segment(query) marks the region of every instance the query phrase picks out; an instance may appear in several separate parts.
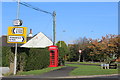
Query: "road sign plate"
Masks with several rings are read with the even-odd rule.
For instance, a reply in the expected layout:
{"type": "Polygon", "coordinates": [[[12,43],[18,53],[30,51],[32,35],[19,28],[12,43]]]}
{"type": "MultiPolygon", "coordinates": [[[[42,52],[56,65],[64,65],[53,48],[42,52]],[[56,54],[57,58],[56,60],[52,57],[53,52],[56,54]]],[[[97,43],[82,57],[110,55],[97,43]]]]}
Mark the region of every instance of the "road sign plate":
{"type": "Polygon", "coordinates": [[[21,26],[22,24],[22,20],[18,19],[17,19],[13,21],[13,25],[16,26],[21,26]]]}
{"type": "Polygon", "coordinates": [[[13,28],[12,33],[15,34],[23,34],[23,28],[13,28]]]}
{"type": "Polygon", "coordinates": [[[27,34],[27,27],[8,27],[8,35],[16,35],[14,36],[18,35],[16,36],[20,35],[18,36],[23,36],[27,34]]]}
{"type": "Polygon", "coordinates": [[[24,36],[8,36],[8,42],[24,42],[24,36]]]}

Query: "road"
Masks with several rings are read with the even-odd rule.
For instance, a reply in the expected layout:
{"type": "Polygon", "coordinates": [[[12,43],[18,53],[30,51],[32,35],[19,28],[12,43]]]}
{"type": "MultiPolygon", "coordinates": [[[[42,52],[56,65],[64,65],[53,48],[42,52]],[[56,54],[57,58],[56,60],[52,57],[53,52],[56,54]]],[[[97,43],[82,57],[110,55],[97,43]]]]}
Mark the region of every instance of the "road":
{"type": "Polygon", "coordinates": [[[101,77],[100,77],[86,78],[21,78],[23,77],[19,78],[4,78],[1,80],[120,80],[120,79],[116,78],[115,79],[115,75],[114,77],[109,78],[111,77],[107,78],[103,77],[105,78],[101,77]]]}
{"type": "Polygon", "coordinates": [[[77,67],[65,67],[63,68],[49,72],[41,75],[27,76],[15,76],[7,77],[3,77],[2,80],[119,80],[118,77],[117,73],[116,75],[106,75],[108,76],[104,75],[100,75],[88,76],[69,76],[69,72],[77,67]]]}
{"type": "Polygon", "coordinates": [[[69,73],[71,71],[77,67],[73,67],[65,66],[67,67],[63,67],[63,68],[52,71],[46,73],[41,75],[37,75],[25,76],[17,76],[3,77],[2,80],[116,80],[120,80],[120,79],[118,79],[118,75],[117,74],[115,75],[99,75],[85,76],[70,76],[69,73]]]}

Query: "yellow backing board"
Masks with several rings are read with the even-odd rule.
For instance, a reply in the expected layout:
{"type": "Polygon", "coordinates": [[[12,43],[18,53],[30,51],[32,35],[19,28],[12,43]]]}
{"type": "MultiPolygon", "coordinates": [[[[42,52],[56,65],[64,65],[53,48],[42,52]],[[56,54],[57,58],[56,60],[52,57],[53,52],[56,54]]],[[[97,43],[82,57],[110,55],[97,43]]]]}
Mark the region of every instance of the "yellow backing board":
{"type": "Polygon", "coordinates": [[[26,43],[27,33],[27,27],[8,27],[8,34],[7,39],[7,43],[18,43],[22,44],[26,43]]]}

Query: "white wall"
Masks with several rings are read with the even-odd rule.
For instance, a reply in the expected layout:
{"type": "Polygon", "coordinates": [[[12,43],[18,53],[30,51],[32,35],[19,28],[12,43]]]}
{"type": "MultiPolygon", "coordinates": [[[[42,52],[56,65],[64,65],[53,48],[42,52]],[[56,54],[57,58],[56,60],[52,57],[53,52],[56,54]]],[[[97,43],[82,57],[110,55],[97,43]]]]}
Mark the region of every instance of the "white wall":
{"type": "Polygon", "coordinates": [[[9,72],[10,70],[10,68],[8,67],[0,67],[0,77],[2,77],[2,74],[5,74],[9,72]]]}

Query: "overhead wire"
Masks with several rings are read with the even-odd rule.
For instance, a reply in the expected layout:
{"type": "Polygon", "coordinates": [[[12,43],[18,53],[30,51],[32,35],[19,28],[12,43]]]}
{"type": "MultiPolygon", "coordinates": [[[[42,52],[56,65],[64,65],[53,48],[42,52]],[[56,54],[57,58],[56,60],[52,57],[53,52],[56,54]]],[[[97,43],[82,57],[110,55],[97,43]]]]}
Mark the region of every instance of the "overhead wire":
{"type": "MultiPolygon", "coordinates": [[[[46,11],[36,7],[32,6],[32,5],[25,2],[20,2],[20,4],[33,9],[37,11],[39,11],[49,14],[53,16],[53,13],[46,11]]],[[[16,1],[16,2],[17,2],[18,1],[16,1]]],[[[15,1],[15,0],[14,0],[14,1],[15,1]]]]}
{"type": "Polygon", "coordinates": [[[53,15],[52,14],[52,13],[38,8],[37,7],[33,7],[33,6],[25,2],[20,2],[20,4],[33,9],[39,11],[49,14],[53,15]]]}

